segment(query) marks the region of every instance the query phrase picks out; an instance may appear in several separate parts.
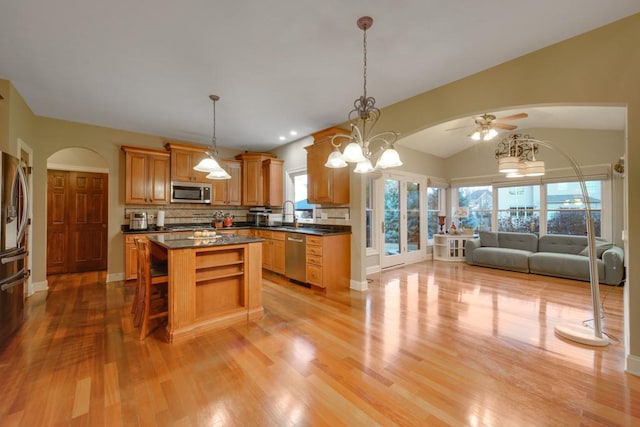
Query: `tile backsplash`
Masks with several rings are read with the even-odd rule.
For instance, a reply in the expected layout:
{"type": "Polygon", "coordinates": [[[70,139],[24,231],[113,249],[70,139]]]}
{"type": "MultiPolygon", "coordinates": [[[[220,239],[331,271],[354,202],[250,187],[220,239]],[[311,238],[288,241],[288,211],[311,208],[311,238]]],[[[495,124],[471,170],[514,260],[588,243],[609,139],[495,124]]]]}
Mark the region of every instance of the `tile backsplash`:
{"type": "MultiPolygon", "coordinates": [[[[155,206],[141,205],[137,206],[129,205],[124,210],[124,223],[128,223],[130,212],[146,212],[150,226],[156,223],[158,211],[165,211],[165,224],[200,223],[210,223],[213,219],[214,213],[220,211],[231,214],[236,222],[246,222],[246,218],[249,208],[240,206],[226,207],[208,206],[188,205],[185,204],[181,205],[161,205],[155,206]]],[[[313,218],[298,219],[301,222],[334,225],[350,225],[350,208],[343,206],[337,207],[321,206],[317,206],[313,213],[313,218]]],[[[282,213],[281,207],[272,207],[273,213],[282,213]]]]}

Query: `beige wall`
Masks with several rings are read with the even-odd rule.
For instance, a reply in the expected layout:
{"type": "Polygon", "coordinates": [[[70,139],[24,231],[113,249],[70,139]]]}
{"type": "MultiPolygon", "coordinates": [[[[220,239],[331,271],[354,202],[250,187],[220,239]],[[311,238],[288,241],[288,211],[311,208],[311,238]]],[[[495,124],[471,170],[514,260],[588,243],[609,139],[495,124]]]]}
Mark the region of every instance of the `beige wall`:
{"type": "Polygon", "coordinates": [[[4,98],[0,100],[0,151],[9,152],[9,133],[10,113],[9,115],[10,107],[10,99],[11,85],[9,81],[0,79],[0,95],[4,98]]]}
{"type": "MultiPolygon", "coordinates": [[[[640,49],[637,42],[640,38],[640,18],[639,14],[436,89],[384,108],[378,128],[393,129],[405,135],[451,119],[489,111],[497,111],[517,106],[543,104],[614,104],[628,107],[627,152],[627,198],[630,213],[639,211],[640,199],[637,194],[640,183],[640,169],[631,166],[640,160],[640,49]]],[[[87,147],[99,153],[109,164],[110,174],[109,273],[123,272],[122,239],[119,232],[124,196],[124,172],[121,167],[123,156],[119,148],[123,144],[161,148],[164,138],[43,118],[34,118],[22,108],[16,108],[19,117],[10,117],[9,121],[16,124],[16,130],[11,132],[11,146],[17,137],[24,139],[34,149],[34,236],[45,236],[46,228],[46,158],[57,150],[73,146],[87,147]],[[22,125],[32,119],[34,123],[29,129],[22,125]]],[[[630,267],[626,291],[628,329],[626,341],[631,354],[627,362],[636,373],[640,373],[640,308],[640,294],[639,273],[630,267]]],[[[363,250],[364,222],[359,215],[363,204],[363,178],[351,179],[353,240],[352,253],[353,281],[365,283],[363,250]]],[[[627,217],[629,238],[627,254],[631,260],[640,253],[640,216],[627,217]]],[[[45,281],[45,244],[34,247],[34,281],[45,281]]],[[[407,169],[417,172],[424,167],[407,159],[407,169]]],[[[437,159],[425,159],[425,166],[438,168],[437,159]]],[[[0,147],[7,147],[7,142],[2,130],[0,134],[0,147]]],[[[0,102],[0,125],[7,119],[0,102]]],[[[0,80],[0,93],[7,84],[0,80]]]]}

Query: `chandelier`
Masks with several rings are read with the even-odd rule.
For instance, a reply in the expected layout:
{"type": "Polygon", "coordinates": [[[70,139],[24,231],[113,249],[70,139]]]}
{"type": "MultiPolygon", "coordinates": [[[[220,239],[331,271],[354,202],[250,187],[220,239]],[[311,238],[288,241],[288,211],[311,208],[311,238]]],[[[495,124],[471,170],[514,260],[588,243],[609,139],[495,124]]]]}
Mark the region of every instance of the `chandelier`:
{"type": "Polygon", "coordinates": [[[208,172],[207,179],[230,179],[231,177],[220,165],[219,155],[217,150],[216,135],[216,116],[215,103],[219,100],[219,96],[215,95],[210,95],[209,97],[213,103],[213,127],[212,140],[209,149],[206,153],[206,157],[199,162],[193,169],[202,172],[208,172]]]}
{"type": "Polygon", "coordinates": [[[374,170],[401,166],[403,164],[394,146],[399,134],[393,131],[385,131],[369,136],[370,132],[374,127],[380,116],[380,111],[375,105],[375,98],[367,96],[367,42],[366,33],[373,23],[373,19],[367,15],[357,19],[357,25],[363,32],[363,50],[364,54],[363,69],[363,95],[354,101],[354,107],[349,113],[348,118],[351,129],[351,135],[335,135],[331,141],[333,148],[324,167],[333,168],[347,167],[347,163],[356,163],[354,173],[366,173],[374,170]],[[344,138],[346,145],[343,152],[340,151],[341,143],[337,142],[338,138],[344,138]],[[372,164],[372,158],[379,154],[374,168],[372,164]],[[378,145],[377,149],[373,149],[373,144],[378,145]]]}
{"type": "Polygon", "coordinates": [[[498,143],[495,152],[495,157],[498,161],[499,168],[499,172],[506,174],[506,178],[530,177],[545,175],[545,166],[544,161],[537,160],[535,156],[538,151],[538,143],[528,135],[516,134],[511,134],[498,143]]]}

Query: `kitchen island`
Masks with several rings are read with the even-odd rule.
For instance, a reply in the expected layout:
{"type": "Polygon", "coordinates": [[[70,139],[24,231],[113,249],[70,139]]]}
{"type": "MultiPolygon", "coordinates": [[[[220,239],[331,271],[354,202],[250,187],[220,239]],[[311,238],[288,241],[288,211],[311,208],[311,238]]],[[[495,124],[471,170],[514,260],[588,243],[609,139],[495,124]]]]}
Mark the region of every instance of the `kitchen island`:
{"type": "Polygon", "coordinates": [[[156,259],[166,259],[168,264],[169,288],[169,313],[166,331],[168,341],[174,343],[194,336],[203,332],[228,326],[238,323],[261,318],[263,314],[262,299],[262,239],[237,236],[202,236],[196,237],[177,234],[149,236],[152,257],[156,259]]]}

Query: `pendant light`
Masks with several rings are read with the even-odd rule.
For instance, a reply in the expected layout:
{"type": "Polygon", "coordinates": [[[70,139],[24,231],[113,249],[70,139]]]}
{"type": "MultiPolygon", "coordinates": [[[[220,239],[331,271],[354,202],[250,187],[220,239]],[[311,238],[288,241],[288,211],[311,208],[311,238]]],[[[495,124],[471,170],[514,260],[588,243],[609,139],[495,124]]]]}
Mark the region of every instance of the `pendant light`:
{"type": "Polygon", "coordinates": [[[217,149],[216,132],[216,114],[215,103],[219,100],[219,96],[213,94],[209,96],[213,103],[213,125],[212,140],[209,149],[206,153],[206,157],[199,162],[193,169],[202,172],[209,172],[206,178],[211,179],[230,179],[231,177],[220,165],[219,157],[217,149]]]}

